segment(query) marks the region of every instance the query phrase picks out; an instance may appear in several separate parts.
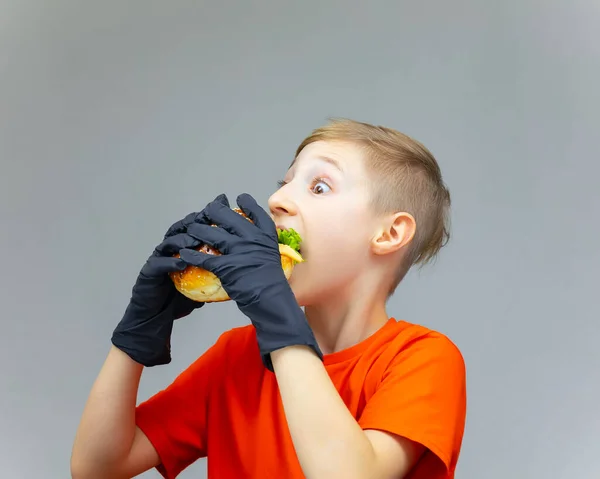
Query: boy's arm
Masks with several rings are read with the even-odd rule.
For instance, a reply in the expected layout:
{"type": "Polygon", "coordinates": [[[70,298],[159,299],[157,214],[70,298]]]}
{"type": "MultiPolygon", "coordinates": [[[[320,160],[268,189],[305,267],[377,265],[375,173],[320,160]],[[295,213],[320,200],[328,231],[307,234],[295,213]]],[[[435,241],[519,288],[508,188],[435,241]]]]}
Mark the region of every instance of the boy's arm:
{"type": "Polygon", "coordinates": [[[222,334],[214,344],[181,373],[168,386],[136,406],[136,399],[142,367],[117,348],[113,347],[92,389],[77,432],[71,460],[71,472],[74,479],[105,478],[131,478],[154,467],[163,477],[173,478],[199,458],[206,456],[206,425],[208,402],[213,387],[218,387],[217,382],[224,375],[232,332],[222,334]]]}
{"type": "Polygon", "coordinates": [[[271,357],[292,439],[303,471],[307,478],[402,478],[408,473],[424,451],[424,446],[403,437],[376,430],[364,431],[348,410],[332,382],[322,362],[311,349],[303,346],[291,346],[271,353],[271,357]]]}
{"type": "Polygon", "coordinates": [[[139,383],[143,367],[113,345],[92,388],[77,431],[71,458],[71,474],[74,479],[85,479],[111,477],[118,478],[133,477],[155,466],[160,462],[156,451],[150,442],[140,429],[136,427],[135,418],[136,400],[139,383]]]}
{"type": "MultiPolygon", "coordinates": [[[[207,222],[201,212],[194,212],[173,224],[167,231],[161,243],[156,247],[141,269],[132,290],[131,297],[123,316],[113,332],[111,340],[113,345],[90,393],[74,442],[71,461],[72,476],[78,478],[103,477],[132,477],[160,463],[161,449],[151,444],[146,432],[136,426],[140,421],[139,409],[136,405],[138,387],[143,368],[165,364],[171,361],[171,334],[174,321],[187,315],[204,305],[186,298],[177,291],[168,274],[185,269],[187,264],[175,256],[181,249],[199,246],[199,242],[187,233],[187,229],[194,224],[207,222]]],[[[178,395],[187,382],[181,379],[169,388],[169,393],[156,394],[157,400],[147,402],[143,409],[154,411],[154,419],[144,421],[146,427],[165,427],[158,422],[165,419],[163,414],[159,420],[155,404],[159,406],[168,401],[177,403],[181,399],[178,395]]],[[[208,375],[201,365],[206,365],[208,354],[204,354],[204,359],[196,362],[193,370],[203,376],[208,375]]],[[[214,202],[226,202],[225,196],[218,196],[214,202]]],[[[167,411],[168,419],[175,421],[174,417],[167,411]]],[[[178,467],[185,463],[187,456],[178,467]]]]}
{"type": "Polygon", "coordinates": [[[158,455],[143,433],[136,428],[136,398],[143,367],[166,364],[171,361],[170,337],[175,319],[186,316],[204,305],[189,300],[177,292],[167,274],[186,268],[185,263],[173,255],[181,249],[199,243],[184,232],[190,224],[203,219],[200,213],[192,213],[170,227],[163,240],[154,250],[141,269],[132,290],[131,297],[123,316],[113,332],[111,340],[113,345],[90,393],[74,442],[71,460],[72,476],[78,478],[105,477],[131,477],[157,464],[158,455]]]}

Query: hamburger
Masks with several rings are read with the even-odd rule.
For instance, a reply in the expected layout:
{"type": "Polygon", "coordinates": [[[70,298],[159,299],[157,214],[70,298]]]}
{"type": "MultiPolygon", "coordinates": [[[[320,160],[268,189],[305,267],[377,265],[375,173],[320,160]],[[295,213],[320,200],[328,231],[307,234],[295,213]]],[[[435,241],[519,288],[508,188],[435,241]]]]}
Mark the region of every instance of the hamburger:
{"type": "MultiPolygon", "coordinates": [[[[184,270],[169,273],[170,277],[178,291],[188,298],[198,302],[221,302],[231,300],[217,276],[213,273],[202,268],[189,265],[184,270]]],[[[295,265],[304,261],[300,253],[301,236],[294,230],[290,229],[283,230],[277,229],[282,268],[285,276],[288,281],[295,265]]],[[[194,248],[197,251],[212,255],[222,255],[219,251],[205,243],[194,248]]],[[[236,212],[252,222],[240,208],[233,208],[236,212]]],[[[179,253],[174,256],[179,258],[179,253]]]]}

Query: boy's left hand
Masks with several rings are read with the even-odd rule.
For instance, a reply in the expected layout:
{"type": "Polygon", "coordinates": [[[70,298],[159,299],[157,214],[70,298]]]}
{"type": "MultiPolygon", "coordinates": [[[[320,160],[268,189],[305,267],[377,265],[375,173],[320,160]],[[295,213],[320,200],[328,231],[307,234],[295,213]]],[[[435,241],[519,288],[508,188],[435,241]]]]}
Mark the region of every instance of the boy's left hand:
{"type": "Polygon", "coordinates": [[[270,352],[292,345],[305,345],[311,347],[322,360],[322,354],[304,314],[297,302],[282,269],[276,227],[270,216],[256,202],[253,197],[243,193],[237,199],[238,206],[250,218],[251,222],[220,202],[212,201],[203,211],[209,222],[217,225],[195,224],[189,227],[187,234],[217,249],[223,255],[210,255],[190,249],[180,250],[180,258],[188,264],[206,269],[216,275],[230,298],[236,302],[239,308],[252,322],[256,329],[257,339],[263,362],[268,369],[273,371],[270,352]]]}

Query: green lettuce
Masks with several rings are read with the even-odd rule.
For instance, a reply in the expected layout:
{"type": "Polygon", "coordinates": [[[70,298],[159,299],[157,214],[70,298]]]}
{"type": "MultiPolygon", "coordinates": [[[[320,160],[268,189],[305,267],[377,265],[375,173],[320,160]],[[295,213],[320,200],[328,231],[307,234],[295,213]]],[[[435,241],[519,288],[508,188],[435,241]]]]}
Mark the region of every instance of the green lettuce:
{"type": "Polygon", "coordinates": [[[294,229],[290,228],[285,230],[278,230],[278,242],[289,246],[293,249],[298,252],[300,251],[300,245],[302,241],[301,237],[294,229]]]}

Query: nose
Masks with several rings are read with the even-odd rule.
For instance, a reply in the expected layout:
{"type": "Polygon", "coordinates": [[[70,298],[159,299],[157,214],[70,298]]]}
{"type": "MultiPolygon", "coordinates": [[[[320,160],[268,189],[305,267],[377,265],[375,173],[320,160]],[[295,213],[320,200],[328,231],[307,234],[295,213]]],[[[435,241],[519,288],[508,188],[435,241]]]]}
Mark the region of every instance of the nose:
{"type": "Polygon", "coordinates": [[[297,207],[295,203],[285,192],[285,186],[284,186],[271,195],[268,201],[268,205],[271,212],[273,216],[295,216],[297,213],[297,207]]]}

